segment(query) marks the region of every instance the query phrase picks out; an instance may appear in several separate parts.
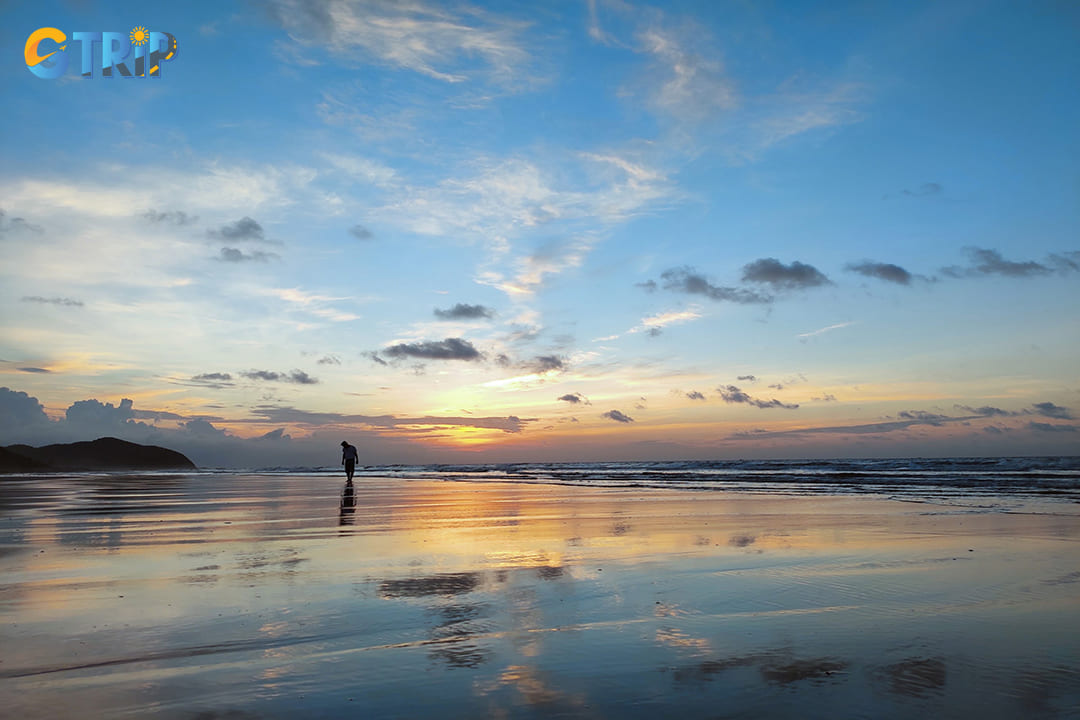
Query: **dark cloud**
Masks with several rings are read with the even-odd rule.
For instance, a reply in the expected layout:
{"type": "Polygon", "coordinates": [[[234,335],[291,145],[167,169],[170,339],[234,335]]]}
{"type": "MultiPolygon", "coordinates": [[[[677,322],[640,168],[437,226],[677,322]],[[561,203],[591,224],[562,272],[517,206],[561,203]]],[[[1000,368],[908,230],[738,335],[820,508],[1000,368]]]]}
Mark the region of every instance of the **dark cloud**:
{"type": "Polygon", "coordinates": [[[264,231],[260,224],[250,217],[246,216],[239,220],[223,225],[218,229],[207,231],[210,236],[233,241],[255,241],[260,242],[265,241],[264,231]]]}
{"type": "Polygon", "coordinates": [[[498,417],[466,417],[444,416],[400,417],[389,415],[374,416],[362,415],[349,415],[334,413],[313,413],[286,406],[262,405],[252,408],[252,414],[258,416],[258,422],[265,422],[323,427],[340,427],[352,425],[364,425],[382,428],[406,428],[410,426],[463,426],[501,430],[508,433],[519,433],[529,424],[536,422],[538,418],[521,418],[516,416],[498,417]]]}
{"type": "Polygon", "coordinates": [[[26,392],[12,390],[6,387],[0,387],[0,430],[7,432],[23,429],[27,427],[44,425],[50,423],[43,407],[35,397],[29,396],[26,392]]]}
{"type": "Polygon", "coordinates": [[[1049,256],[1050,263],[1056,267],[1061,273],[1076,272],[1080,272],[1080,251],[1070,251],[1059,254],[1056,253],[1049,256]]]}
{"type": "Polygon", "coordinates": [[[1074,419],[1069,409],[1055,404],[1051,402],[1033,403],[1034,412],[1043,416],[1058,419],[1074,419]]]}
{"type": "Polygon", "coordinates": [[[459,303],[445,310],[436,308],[433,314],[438,318],[444,320],[478,319],[485,318],[492,318],[495,313],[493,309],[480,305],[472,305],[459,303]]]}
{"type": "Polygon", "coordinates": [[[0,234],[24,232],[41,233],[44,231],[42,227],[38,225],[30,223],[21,217],[12,217],[9,219],[4,211],[0,209],[0,234]]]}
{"type": "Polygon", "coordinates": [[[559,397],[558,400],[568,402],[572,404],[591,404],[587,398],[580,393],[573,393],[571,394],[566,394],[559,397]]]}
{"type": "Polygon", "coordinates": [[[1008,417],[1022,414],[1022,413],[1004,410],[999,408],[989,406],[975,407],[959,404],[955,404],[953,408],[975,415],[983,417],[992,417],[997,416],[1008,417]]]}
{"type": "Polygon", "coordinates": [[[714,285],[706,278],[695,270],[688,267],[670,269],[662,273],[661,278],[664,282],[664,289],[696,295],[703,295],[713,300],[733,302],[743,304],[764,304],[772,302],[772,298],[749,289],[725,287],[714,285]]]}
{"type": "Polygon", "coordinates": [[[53,372],[47,369],[34,367],[18,367],[17,370],[21,372],[43,374],[47,374],[53,372]]]}
{"type": "Polygon", "coordinates": [[[370,230],[359,224],[357,224],[349,228],[348,232],[355,238],[364,241],[372,239],[374,236],[370,230]]]}
{"type": "Polygon", "coordinates": [[[1031,421],[1028,424],[1029,429],[1040,432],[1078,432],[1078,427],[1071,425],[1045,423],[1031,421]]]}
{"type": "Polygon", "coordinates": [[[298,384],[316,384],[320,381],[299,370],[293,370],[288,373],[281,373],[272,371],[260,370],[253,370],[240,373],[242,377],[252,380],[289,383],[298,384]]]}
{"type": "Polygon", "coordinates": [[[383,366],[387,366],[389,364],[384,360],[375,352],[371,351],[368,351],[361,354],[362,357],[366,357],[378,364],[383,366]]]}
{"type": "Polygon", "coordinates": [[[1031,277],[1047,275],[1053,272],[1048,266],[1032,261],[1024,261],[1020,262],[1005,260],[998,251],[989,249],[975,248],[965,248],[965,253],[971,258],[967,267],[953,266],[942,268],[942,274],[954,278],[996,275],[1011,277],[1031,277]]]}
{"type": "Polygon", "coordinates": [[[193,224],[199,220],[197,216],[190,215],[182,211],[168,211],[160,212],[154,209],[150,209],[141,214],[141,217],[153,223],[164,223],[179,226],[184,226],[193,224]]]}
{"type": "Polygon", "coordinates": [[[957,419],[951,417],[935,413],[931,413],[926,411],[902,411],[898,414],[898,418],[902,420],[913,420],[923,424],[928,424],[938,426],[944,422],[957,419]]]}
{"type": "Polygon", "coordinates": [[[621,423],[629,423],[634,422],[633,418],[626,415],[618,410],[612,410],[602,414],[602,417],[621,423]]]}
{"type": "Polygon", "coordinates": [[[274,259],[279,259],[278,254],[260,251],[256,251],[249,254],[243,252],[237,248],[221,247],[220,255],[217,259],[221,261],[238,263],[251,261],[258,262],[265,262],[274,259]]]}
{"type": "Polygon", "coordinates": [[[796,261],[787,266],[774,258],[761,258],[743,267],[742,281],[767,284],[777,289],[792,290],[831,284],[827,277],[812,266],[796,261]]]}
{"type": "Polygon", "coordinates": [[[69,307],[84,307],[84,302],[69,298],[56,297],[48,298],[40,296],[25,296],[21,298],[21,302],[26,302],[57,305],[69,307]]]}
{"type": "Polygon", "coordinates": [[[823,396],[819,397],[812,398],[813,401],[824,402],[837,402],[837,398],[831,394],[824,394],[823,396]]]}
{"type": "Polygon", "coordinates": [[[737,380],[742,381],[753,382],[757,382],[757,377],[751,374],[749,375],[742,375],[737,377],[737,380]]]}
{"type": "Polygon", "coordinates": [[[335,356],[328,355],[321,358],[317,361],[317,364],[322,365],[341,365],[340,359],[335,356]]]}
{"type": "Polygon", "coordinates": [[[747,404],[762,409],[778,408],[787,409],[796,409],[800,406],[797,404],[786,404],[776,399],[772,399],[767,401],[754,398],[749,395],[736,386],[732,385],[728,385],[717,389],[724,401],[729,404],[747,404]]]}
{"type": "Polygon", "coordinates": [[[216,373],[205,373],[194,376],[190,378],[191,382],[211,388],[219,389],[225,387],[231,387],[234,385],[232,375],[227,373],[214,372],[216,373]]]}
{"type": "Polygon", "coordinates": [[[95,399],[91,399],[75,402],[66,410],[66,420],[70,423],[97,426],[102,426],[122,424],[134,418],[133,403],[131,399],[123,398],[118,408],[109,403],[102,403],[95,399]]]}
{"type": "Polygon", "coordinates": [[[901,190],[901,194],[909,196],[926,196],[939,194],[943,189],[940,183],[923,183],[918,189],[913,191],[908,189],[901,190]]]}
{"type": "Polygon", "coordinates": [[[381,350],[383,354],[394,359],[413,358],[439,360],[458,360],[471,361],[480,359],[482,355],[470,342],[461,338],[447,338],[441,341],[425,341],[413,343],[401,343],[381,350]]]}
{"type": "Polygon", "coordinates": [[[688,399],[695,400],[701,400],[703,401],[707,399],[704,394],[698,391],[693,391],[685,393],[685,394],[688,399]]]}
{"type": "Polygon", "coordinates": [[[865,261],[857,264],[849,264],[844,268],[848,271],[889,282],[904,285],[909,285],[913,276],[905,269],[895,264],[865,261]]]}
{"type": "Polygon", "coordinates": [[[556,371],[561,371],[566,369],[566,364],[563,359],[553,355],[547,355],[543,356],[538,356],[530,363],[526,367],[535,373],[540,374],[556,371]]]}

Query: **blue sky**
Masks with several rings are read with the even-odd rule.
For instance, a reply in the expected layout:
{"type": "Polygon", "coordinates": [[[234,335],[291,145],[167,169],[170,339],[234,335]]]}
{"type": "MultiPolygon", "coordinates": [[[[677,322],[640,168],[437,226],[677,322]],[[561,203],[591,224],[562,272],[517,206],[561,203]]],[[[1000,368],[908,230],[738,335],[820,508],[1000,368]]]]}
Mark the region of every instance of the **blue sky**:
{"type": "Polygon", "coordinates": [[[184,449],[200,464],[316,464],[349,437],[371,462],[404,461],[1076,453],[1080,445],[1080,162],[1080,8],[1061,2],[745,3],[407,3],[276,0],[265,3],[12,3],[4,5],[0,189],[2,271],[0,441],[40,443],[110,434],[184,449]],[[175,35],[179,51],[156,78],[82,78],[74,65],[55,81],[32,75],[21,51],[39,27],[127,33],[137,27],[175,35]]]}

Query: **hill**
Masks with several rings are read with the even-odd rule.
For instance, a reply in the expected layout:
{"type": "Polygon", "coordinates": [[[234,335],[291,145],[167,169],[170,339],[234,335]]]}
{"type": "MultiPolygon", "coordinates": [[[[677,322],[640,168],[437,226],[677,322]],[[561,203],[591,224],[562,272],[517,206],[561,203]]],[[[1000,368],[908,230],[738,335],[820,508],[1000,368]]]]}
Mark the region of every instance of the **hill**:
{"type": "Polygon", "coordinates": [[[157,446],[141,445],[110,437],[95,440],[65,444],[55,444],[37,448],[26,445],[14,445],[0,448],[0,472],[114,470],[196,469],[195,465],[181,453],[157,446]]]}

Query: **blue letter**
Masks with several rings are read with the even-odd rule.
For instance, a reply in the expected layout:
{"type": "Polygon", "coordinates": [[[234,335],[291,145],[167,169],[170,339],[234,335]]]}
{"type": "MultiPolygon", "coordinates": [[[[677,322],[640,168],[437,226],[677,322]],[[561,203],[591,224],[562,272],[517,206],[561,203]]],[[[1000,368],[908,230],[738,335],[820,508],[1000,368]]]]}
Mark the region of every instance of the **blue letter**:
{"type": "Polygon", "coordinates": [[[163,61],[170,61],[175,57],[177,50],[177,42],[175,37],[169,33],[157,32],[151,32],[149,46],[152,49],[149,55],[150,66],[149,76],[154,77],[160,77],[160,66],[163,61]]]}
{"type": "Polygon", "coordinates": [[[89,79],[93,77],[93,52],[92,50],[94,42],[101,42],[102,38],[102,33],[98,32],[74,32],[73,39],[81,43],[82,51],[81,55],[82,61],[82,78],[89,79]]]}
{"type": "Polygon", "coordinates": [[[122,61],[130,54],[131,47],[130,42],[124,33],[104,32],[102,50],[102,77],[112,78],[114,65],[122,77],[133,77],[130,71],[122,61]],[[123,46],[123,53],[119,52],[123,46]]]}

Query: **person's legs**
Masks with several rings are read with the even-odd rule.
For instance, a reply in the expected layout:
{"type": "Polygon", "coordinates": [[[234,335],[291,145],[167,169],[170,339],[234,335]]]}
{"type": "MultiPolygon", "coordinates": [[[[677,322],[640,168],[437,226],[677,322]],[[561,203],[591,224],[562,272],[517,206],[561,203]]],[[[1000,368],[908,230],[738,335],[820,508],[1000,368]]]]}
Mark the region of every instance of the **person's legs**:
{"type": "Polygon", "coordinates": [[[347,459],[345,463],[347,478],[350,483],[352,481],[355,469],[355,461],[351,459],[347,459]]]}

